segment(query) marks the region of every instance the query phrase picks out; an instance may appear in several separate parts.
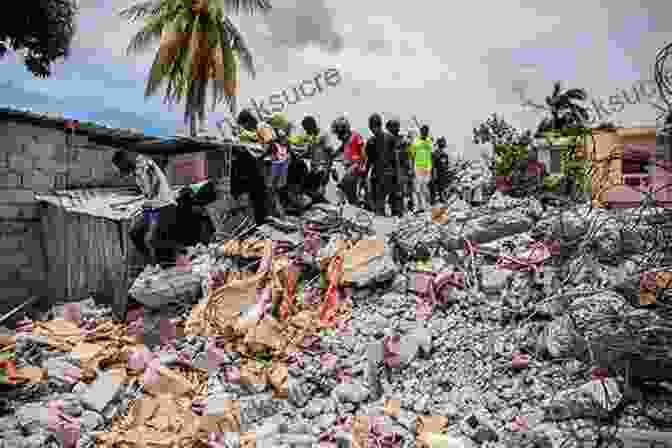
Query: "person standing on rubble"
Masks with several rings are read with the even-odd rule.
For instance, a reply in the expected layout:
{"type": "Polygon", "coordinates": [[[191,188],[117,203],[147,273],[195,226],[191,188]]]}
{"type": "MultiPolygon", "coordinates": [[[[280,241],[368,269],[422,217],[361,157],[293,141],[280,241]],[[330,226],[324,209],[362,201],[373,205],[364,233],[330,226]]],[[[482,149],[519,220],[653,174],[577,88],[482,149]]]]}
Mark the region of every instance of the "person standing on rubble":
{"type": "Polygon", "coordinates": [[[369,128],[373,135],[366,144],[367,157],[371,164],[371,184],[374,194],[375,213],[379,216],[386,216],[386,206],[389,199],[392,215],[397,216],[402,216],[402,203],[400,171],[396,149],[396,140],[391,134],[384,132],[382,119],[379,114],[372,114],[369,119],[369,128]]]}
{"type": "Polygon", "coordinates": [[[431,179],[432,169],[432,155],[433,143],[429,133],[429,126],[423,125],[420,130],[420,135],[411,146],[410,153],[410,157],[414,164],[415,178],[415,203],[417,211],[424,211],[429,207],[430,199],[429,183],[431,179]]]}
{"type": "Polygon", "coordinates": [[[304,135],[295,136],[289,137],[289,144],[299,146],[307,146],[311,163],[310,170],[304,184],[305,190],[314,202],[326,202],[325,194],[327,185],[330,178],[333,159],[333,151],[329,145],[329,141],[328,136],[322,133],[319,128],[316,119],[312,116],[306,116],[301,123],[304,130],[304,135]]]}
{"type": "Polygon", "coordinates": [[[398,180],[399,189],[398,193],[400,196],[401,206],[398,215],[400,218],[407,209],[404,203],[404,199],[409,197],[408,193],[410,190],[408,189],[410,166],[408,155],[408,142],[401,134],[401,122],[397,119],[392,119],[387,121],[386,125],[386,129],[393,138],[394,142],[396,177],[398,180]]]}
{"type": "Polygon", "coordinates": [[[436,146],[432,154],[432,171],[431,180],[429,185],[430,193],[430,202],[433,206],[437,201],[441,201],[443,196],[444,191],[447,186],[449,173],[448,172],[448,156],[445,150],[447,143],[445,137],[442,136],[437,139],[436,146]]]}
{"type": "Polygon", "coordinates": [[[133,175],[137,186],[144,197],[143,210],[143,219],[135,222],[130,231],[131,238],[138,249],[148,260],[148,264],[156,267],[159,263],[158,250],[171,251],[171,260],[173,260],[178,247],[173,238],[177,222],[177,205],[176,194],[171,187],[164,173],[152,159],[141,155],[134,156],[123,150],[119,150],[113,156],[112,162],[124,178],[133,175]]]}
{"type": "Polygon", "coordinates": [[[287,186],[288,171],[289,167],[288,140],[289,121],[283,115],[279,114],[274,114],[269,123],[273,131],[273,140],[268,144],[268,148],[262,156],[262,159],[270,155],[271,157],[271,178],[270,182],[272,201],[272,207],[276,215],[280,218],[285,218],[285,213],[280,198],[281,193],[287,186]]]}
{"type": "Polygon", "coordinates": [[[365,179],[367,171],[367,162],[365,158],[365,146],[366,142],[362,136],[357,132],[352,130],[349,120],[344,117],[339,117],[332,123],[331,130],[336,136],[341,143],[340,148],[336,151],[336,155],[343,154],[343,161],[345,173],[339,185],[349,203],[355,205],[359,204],[358,193],[365,179]]]}

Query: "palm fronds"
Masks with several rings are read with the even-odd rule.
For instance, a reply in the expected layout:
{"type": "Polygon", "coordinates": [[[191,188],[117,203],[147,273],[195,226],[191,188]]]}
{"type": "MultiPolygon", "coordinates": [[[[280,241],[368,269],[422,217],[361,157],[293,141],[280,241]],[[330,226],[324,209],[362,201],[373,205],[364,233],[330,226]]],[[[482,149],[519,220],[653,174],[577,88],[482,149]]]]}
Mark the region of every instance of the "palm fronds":
{"type": "MultiPolygon", "coordinates": [[[[270,12],[272,8],[271,4],[269,0],[218,0],[222,2],[226,13],[239,14],[241,10],[245,10],[249,15],[253,15],[259,12],[263,14],[270,12]]],[[[210,0],[215,1],[217,0],[210,0]]]]}
{"type": "Polygon", "coordinates": [[[162,6],[165,0],[149,0],[134,5],[128,8],[123,9],[118,13],[121,17],[131,21],[136,21],[149,15],[152,16],[157,16],[160,12],[162,6]]]}

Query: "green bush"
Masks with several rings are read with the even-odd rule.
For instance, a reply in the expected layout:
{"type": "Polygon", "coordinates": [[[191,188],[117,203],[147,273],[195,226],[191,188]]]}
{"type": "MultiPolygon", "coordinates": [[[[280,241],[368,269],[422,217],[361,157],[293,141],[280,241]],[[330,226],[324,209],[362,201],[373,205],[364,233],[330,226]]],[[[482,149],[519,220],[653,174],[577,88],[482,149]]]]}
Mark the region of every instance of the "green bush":
{"type": "Polygon", "coordinates": [[[561,184],[564,176],[560,175],[548,175],[544,180],[544,184],[543,188],[545,192],[554,193],[560,193],[561,184]]]}
{"type": "Polygon", "coordinates": [[[496,176],[510,176],[512,173],[513,165],[520,160],[526,160],[528,156],[528,150],[526,145],[497,145],[495,148],[495,153],[497,158],[495,166],[496,176]]]}

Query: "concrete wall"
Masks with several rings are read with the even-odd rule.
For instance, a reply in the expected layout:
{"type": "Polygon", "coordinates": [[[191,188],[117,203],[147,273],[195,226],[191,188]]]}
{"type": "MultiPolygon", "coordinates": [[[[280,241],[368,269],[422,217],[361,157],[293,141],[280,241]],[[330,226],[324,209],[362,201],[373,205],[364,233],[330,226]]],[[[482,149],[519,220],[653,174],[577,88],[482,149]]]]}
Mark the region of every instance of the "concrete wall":
{"type": "Polygon", "coordinates": [[[34,192],[47,192],[53,189],[63,189],[68,185],[85,185],[92,182],[108,181],[113,184],[123,185],[116,177],[111,161],[115,149],[89,144],[88,138],[74,135],[70,149],[66,143],[65,131],[16,122],[2,122],[0,126],[0,314],[32,295],[48,295],[48,287],[45,283],[45,263],[42,248],[38,205],[34,199],[34,192]]]}

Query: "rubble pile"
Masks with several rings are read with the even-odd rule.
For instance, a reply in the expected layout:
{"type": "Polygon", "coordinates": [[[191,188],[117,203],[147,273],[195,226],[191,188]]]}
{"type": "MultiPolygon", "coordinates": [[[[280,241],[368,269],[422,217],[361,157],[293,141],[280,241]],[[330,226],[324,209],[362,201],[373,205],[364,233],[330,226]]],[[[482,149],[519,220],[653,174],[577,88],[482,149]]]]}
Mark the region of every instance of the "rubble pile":
{"type": "Polygon", "coordinates": [[[574,204],[572,209],[543,206],[534,198],[516,199],[497,193],[479,208],[455,198],[427,213],[406,217],[383,232],[389,221],[339,216],[327,207],[317,208],[283,229],[266,224],[245,237],[191,249],[183,264],[162,272],[145,272],[130,291],[135,303],[124,322],[114,320],[110,311],[89,301],[56,306],[45,315],[21,322],[15,333],[0,338],[0,353],[14,353],[16,385],[8,386],[0,404],[0,438],[7,447],[77,446],[128,447],[346,446],[423,447],[550,447],[615,446],[616,441],[660,441],[672,424],[671,346],[664,260],[669,243],[653,211],[611,212],[574,204]],[[429,253],[418,257],[420,245],[429,253]]]}
{"type": "MultiPolygon", "coordinates": [[[[480,160],[475,161],[470,161],[462,166],[456,173],[456,185],[459,185],[463,191],[475,191],[480,189],[482,193],[483,197],[494,189],[495,183],[494,175],[491,170],[486,161],[480,160]]],[[[480,199],[473,199],[478,201],[480,199]]]]}

